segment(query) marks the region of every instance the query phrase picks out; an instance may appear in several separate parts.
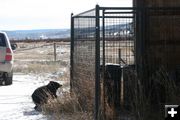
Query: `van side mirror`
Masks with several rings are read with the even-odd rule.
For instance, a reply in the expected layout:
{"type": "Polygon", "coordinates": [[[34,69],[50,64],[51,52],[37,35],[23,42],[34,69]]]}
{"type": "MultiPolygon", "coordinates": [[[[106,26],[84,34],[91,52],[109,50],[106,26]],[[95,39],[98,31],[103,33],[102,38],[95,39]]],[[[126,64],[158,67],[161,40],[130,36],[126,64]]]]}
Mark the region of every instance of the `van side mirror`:
{"type": "Polygon", "coordinates": [[[17,48],[17,44],[15,43],[11,43],[11,47],[13,51],[14,50],[17,48]]]}

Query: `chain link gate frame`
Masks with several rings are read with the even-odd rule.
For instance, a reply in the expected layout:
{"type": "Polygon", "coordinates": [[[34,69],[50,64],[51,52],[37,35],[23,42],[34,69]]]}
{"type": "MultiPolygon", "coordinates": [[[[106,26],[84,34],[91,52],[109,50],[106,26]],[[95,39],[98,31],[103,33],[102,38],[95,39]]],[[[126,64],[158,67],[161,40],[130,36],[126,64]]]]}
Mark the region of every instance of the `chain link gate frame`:
{"type": "MultiPolygon", "coordinates": [[[[75,92],[75,93],[79,94],[79,101],[86,101],[87,105],[88,103],[86,99],[81,100],[83,96],[84,99],[86,94],[80,93],[84,90],[87,91],[79,84],[83,84],[77,81],[83,81],[82,79],[90,79],[84,81],[90,81],[91,87],[95,90],[89,90],[94,92],[91,92],[90,98],[93,102],[91,103],[94,109],[90,108],[93,110],[95,120],[96,119],[105,119],[104,113],[106,112],[105,109],[109,109],[104,106],[105,103],[105,83],[103,82],[105,78],[105,70],[106,64],[112,63],[113,64],[121,64],[121,66],[118,66],[118,69],[121,69],[121,67],[126,66],[130,64],[134,64],[134,53],[129,54],[129,51],[134,52],[134,30],[130,31],[130,27],[134,27],[133,22],[134,17],[132,8],[122,8],[100,7],[97,5],[95,9],[90,10],[74,16],[73,14],[71,17],[71,91],[75,92]],[[95,64],[89,64],[94,67],[86,66],[87,69],[91,68],[91,71],[88,71],[92,76],[82,78],[80,76],[84,75],[78,75],[77,71],[81,65],[78,65],[77,60],[81,60],[76,57],[81,55],[79,54],[83,54],[82,56],[81,63],[87,64],[89,61],[86,59],[85,54],[94,59],[89,60],[95,64]],[[77,48],[78,44],[79,45],[86,48],[84,51],[81,47],[77,48]],[[105,50],[109,48],[112,53],[105,50]],[[90,49],[87,48],[91,46],[90,49]],[[115,21],[112,19],[116,19],[115,21]],[[113,49],[110,48],[113,47],[113,49]],[[91,77],[91,81],[90,78],[91,77]]],[[[113,86],[116,92],[120,92],[120,87],[121,78],[118,78],[118,86],[113,86]],[[118,87],[117,89],[114,87],[118,87]]],[[[120,100],[120,94],[119,96],[115,96],[116,102],[120,100]]],[[[87,110],[85,105],[81,105],[87,110]]],[[[120,104],[119,102],[115,104],[120,104]]],[[[82,71],[85,72],[86,70],[82,71]]],[[[121,74],[121,72],[118,73],[121,74]]],[[[89,84],[85,82],[84,83],[89,84]]]]}

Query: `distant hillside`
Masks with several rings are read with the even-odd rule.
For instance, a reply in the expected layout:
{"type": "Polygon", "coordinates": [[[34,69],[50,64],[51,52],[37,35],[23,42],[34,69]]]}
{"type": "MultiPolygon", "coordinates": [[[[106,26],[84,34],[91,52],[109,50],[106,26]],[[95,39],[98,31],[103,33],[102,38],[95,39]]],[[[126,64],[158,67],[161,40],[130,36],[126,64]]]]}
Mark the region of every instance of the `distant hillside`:
{"type": "MultiPolygon", "coordinates": [[[[37,30],[21,30],[9,31],[5,31],[8,35],[10,39],[18,40],[33,39],[49,39],[66,38],[70,38],[70,29],[41,29],[37,30]]],[[[121,34],[122,38],[124,36],[131,36],[133,32],[133,23],[129,22],[131,23],[123,24],[109,25],[105,26],[105,33],[110,36],[114,37],[115,36],[120,36],[121,34]]],[[[94,37],[95,33],[95,27],[90,27],[86,28],[78,28],[78,38],[83,37],[83,35],[87,35],[87,37],[94,37]]],[[[102,26],[101,25],[100,30],[102,30],[102,26]]]]}
{"type": "Polygon", "coordinates": [[[38,30],[19,30],[9,31],[5,31],[8,35],[10,39],[18,40],[29,39],[45,39],[52,38],[50,39],[57,38],[66,38],[70,37],[70,29],[40,29],[38,30]]]}
{"type": "MultiPolygon", "coordinates": [[[[105,28],[105,34],[109,36],[110,37],[115,37],[115,36],[119,37],[119,36],[123,37],[127,37],[127,36],[131,37],[133,32],[134,32],[133,23],[131,22],[128,23],[111,25],[106,25],[105,28]]],[[[84,37],[85,34],[86,36],[87,37],[95,37],[95,27],[91,27],[87,28],[86,27],[82,28],[78,28],[78,36],[79,38],[84,37]]],[[[102,31],[103,29],[102,25],[101,27],[100,25],[100,30],[102,31]]],[[[102,32],[101,33],[100,31],[100,35],[102,38],[102,32]]]]}

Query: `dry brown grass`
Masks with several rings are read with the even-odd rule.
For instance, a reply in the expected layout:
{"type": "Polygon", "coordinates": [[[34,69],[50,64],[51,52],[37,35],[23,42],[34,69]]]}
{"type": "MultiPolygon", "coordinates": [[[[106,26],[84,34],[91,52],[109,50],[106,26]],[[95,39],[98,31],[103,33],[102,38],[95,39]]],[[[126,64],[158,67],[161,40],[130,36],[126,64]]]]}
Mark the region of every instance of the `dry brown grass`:
{"type": "Polygon", "coordinates": [[[58,64],[59,63],[50,64],[43,62],[39,63],[41,62],[37,63],[39,62],[18,62],[20,63],[16,63],[14,67],[14,72],[18,72],[29,73],[37,73],[35,74],[40,73],[46,73],[50,72],[52,73],[58,71],[59,67],[63,67],[58,64]]]}
{"type": "Polygon", "coordinates": [[[164,118],[164,105],[167,104],[179,104],[180,102],[180,97],[178,93],[180,92],[178,87],[175,83],[173,79],[171,79],[168,73],[164,68],[165,67],[160,67],[157,71],[144,81],[139,80],[135,74],[134,72],[129,72],[128,75],[128,79],[130,80],[126,89],[128,89],[128,93],[127,93],[130,100],[130,103],[128,103],[130,106],[130,113],[131,113],[135,116],[137,120],[163,120],[164,118]],[[143,82],[146,82],[146,84],[149,84],[149,89],[145,88],[143,82]],[[133,84],[136,83],[138,84],[133,84]]]}
{"type": "MultiPolygon", "coordinates": [[[[15,52],[15,57],[14,55],[15,60],[26,61],[54,61],[54,47],[53,43],[40,42],[37,43],[33,42],[35,43],[18,43],[18,47],[15,52]]],[[[57,57],[56,55],[57,60],[65,61],[69,61],[70,55],[70,44],[69,42],[65,43],[61,42],[63,43],[56,43],[56,51],[57,57]]]]}
{"type": "Polygon", "coordinates": [[[43,106],[43,112],[47,115],[51,115],[53,116],[55,120],[92,120],[93,118],[93,116],[91,112],[83,112],[81,106],[78,102],[78,100],[76,96],[74,95],[76,94],[73,95],[68,92],[65,92],[61,95],[62,96],[54,100],[50,100],[49,103],[43,106]]]}
{"type": "Polygon", "coordinates": [[[63,72],[63,75],[59,75],[58,77],[60,78],[53,78],[56,79],[65,80],[69,81],[69,63],[70,65],[69,57],[70,53],[68,44],[62,44],[64,43],[58,44],[57,45],[57,61],[54,61],[54,54],[53,44],[43,42],[37,43],[33,42],[35,43],[18,43],[18,47],[14,54],[14,72],[19,72],[27,74],[39,74],[37,75],[44,74],[51,74],[63,72]],[[63,53],[61,52],[62,50],[63,52],[63,53]]]}

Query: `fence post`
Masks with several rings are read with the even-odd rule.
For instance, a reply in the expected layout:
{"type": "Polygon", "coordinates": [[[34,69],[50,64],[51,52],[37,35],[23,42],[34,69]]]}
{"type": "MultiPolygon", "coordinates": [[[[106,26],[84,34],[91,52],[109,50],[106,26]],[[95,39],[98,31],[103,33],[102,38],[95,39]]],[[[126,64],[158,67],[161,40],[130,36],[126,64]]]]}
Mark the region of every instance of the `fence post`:
{"type": "Polygon", "coordinates": [[[106,120],[106,115],[105,114],[106,110],[105,103],[106,105],[105,98],[105,61],[106,63],[105,56],[105,18],[104,13],[105,15],[105,11],[103,8],[102,15],[102,40],[103,44],[102,42],[103,50],[103,55],[102,53],[103,57],[103,65],[102,63],[103,67],[103,70],[102,68],[103,73],[103,77],[102,75],[103,81],[103,94],[101,93],[103,95],[100,95],[104,97],[102,97],[103,99],[103,103],[100,104],[103,106],[103,112],[102,110],[103,117],[102,115],[103,118],[101,119],[106,120]]]}
{"type": "Polygon", "coordinates": [[[54,61],[56,61],[56,43],[54,43],[53,47],[54,45],[54,61]]]}
{"type": "Polygon", "coordinates": [[[96,24],[95,28],[96,30],[96,34],[95,38],[96,42],[95,45],[96,43],[95,54],[96,58],[94,59],[96,59],[95,66],[95,105],[94,110],[95,108],[94,112],[95,116],[94,115],[95,119],[94,117],[95,120],[99,120],[100,107],[99,108],[100,104],[100,31],[99,16],[99,5],[96,5],[96,15],[95,13],[96,19],[96,24]]]}
{"type": "Polygon", "coordinates": [[[73,57],[74,49],[74,21],[73,12],[71,15],[71,46],[70,59],[70,91],[72,94],[73,90],[72,92],[73,82],[73,71],[74,73],[73,66],[73,61],[74,61],[73,57]]]}
{"type": "Polygon", "coordinates": [[[120,87],[120,103],[122,107],[124,104],[124,78],[123,76],[124,68],[120,66],[122,66],[121,61],[122,57],[121,56],[121,50],[120,48],[118,52],[119,56],[119,63],[121,70],[121,77],[120,82],[121,80],[120,84],[121,82],[120,87]]]}

